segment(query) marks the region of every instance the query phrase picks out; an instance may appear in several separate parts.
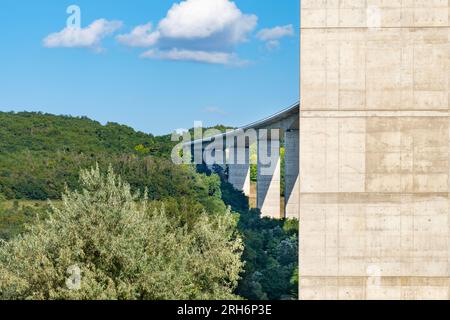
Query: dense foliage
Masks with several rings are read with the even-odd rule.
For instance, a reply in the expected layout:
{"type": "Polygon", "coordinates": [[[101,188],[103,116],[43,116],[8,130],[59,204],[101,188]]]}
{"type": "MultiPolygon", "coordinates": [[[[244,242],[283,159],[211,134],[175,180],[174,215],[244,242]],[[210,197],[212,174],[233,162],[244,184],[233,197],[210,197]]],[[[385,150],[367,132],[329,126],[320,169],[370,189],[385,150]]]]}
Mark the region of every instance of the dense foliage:
{"type": "MultiPolygon", "coordinates": [[[[276,220],[260,217],[260,211],[249,208],[248,199],[242,192],[237,192],[232,185],[225,181],[225,177],[221,168],[216,166],[213,170],[222,178],[221,187],[222,199],[235,212],[240,214],[238,226],[244,241],[244,249],[243,258],[245,262],[244,271],[241,275],[237,292],[240,296],[254,300],[263,300],[298,299],[298,276],[296,272],[298,265],[298,221],[288,220],[276,220]]],[[[201,172],[210,173],[205,167],[197,169],[201,172]]]]}
{"type": "Polygon", "coordinates": [[[146,197],[133,194],[128,183],[124,182],[110,170],[105,176],[98,169],[87,171],[81,171],[81,192],[68,191],[64,194],[61,208],[53,207],[47,219],[37,220],[24,235],[0,245],[0,299],[225,299],[236,298],[233,291],[237,284],[242,265],[241,259],[242,243],[236,232],[236,219],[231,213],[209,214],[202,212],[189,227],[185,222],[168,213],[170,209],[148,202],[146,197]],[[73,270],[79,270],[77,275],[73,270]]]}
{"type": "Polygon", "coordinates": [[[242,233],[244,239],[245,247],[243,258],[246,263],[244,272],[237,291],[240,296],[255,300],[278,300],[283,299],[285,300],[296,299],[298,295],[298,284],[293,276],[298,265],[298,228],[297,223],[289,220],[284,221],[267,219],[261,219],[258,213],[254,210],[240,216],[239,229],[242,233]]]}
{"type": "Polygon", "coordinates": [[[37,215],[42,221],[48,211],[46,202],[36,205],[37,200],[56,199],[56,207],[65,208],[59,200],[65,188],[81,191],[79,171],[99,164],[103,174],[107,174],[106,169],[110,164],[114,171],[130,184],[131,192],[148,192],[148,198],[152,206],[158,209],[173,226],[181,226],[190,232],[195,229],[206,211],[209,215],[226,215],[228,205],[238,218],[237,228],[241,235],[244,243],[243,259],[245,266],[235,293],[244,298],[253,299],[291,299],[297,296],[296,280],[298,233],[297,223],[261,219],[257,210],[250,210],[247,198],[226,182],[224,172],[217,170],[218,175],[190,166],[176,166],[168,159],[174,143],[170,141],[170,136],[155,137],[115,124],[102,125],[86,118],[61,117],[36,113],[0,113],[0,192],[6,199],[0,199],[0,239],[11,240],[22,234],[25,238],[24,225],[36,225],[37,215]]]}
{"type": "Polygon", "coordinates": [[[46,208],[48,208],[47,203],[41,204],[34,204],[36,205],[24,204],[20,205],[16,199],[12,204],[13,205],[8,205],[4,198],[0,194],[0,240],[7,240],[11,239],[25,231],[25,225],[32,223],[36,219],[37,215],[45,216],[46,208]]]}
{"type": "Polygon", "coordinates": [[[58,199],[64,190],[64,185],[74,188],[78,186],[78,174],[80,169],[89,167],[97,163],[114,163],[118,165],[124,161],[123,157],[153,155],[158,157],[170,154],[173,144],[170,140],[170,136],[158,137],[139,132],[135,132],[132,128],[114,123],[109,123],[104,126],[97,122],[84,117],[78,118],[37,113],[0,113],[0,193],[10,199],[34,199],[38,200],[53,199],[58,199]]]}
{"type": "Polygon", "coordinates": [[[0,113],[0,154],[11,153],[24,150],[31,151],[61,151],[82,153],[94,156],[98,153],[130,153],[139,145],[143,145],[155,155],[170,152],[171,148],[164,150],[165,144],[158,143],[161,139],[141,132],[136,132],[132,128],[114,123],[108,123],[104,125],[84,117],[57,116],[49,114],[24,112],[20,113],[0,113]]]}

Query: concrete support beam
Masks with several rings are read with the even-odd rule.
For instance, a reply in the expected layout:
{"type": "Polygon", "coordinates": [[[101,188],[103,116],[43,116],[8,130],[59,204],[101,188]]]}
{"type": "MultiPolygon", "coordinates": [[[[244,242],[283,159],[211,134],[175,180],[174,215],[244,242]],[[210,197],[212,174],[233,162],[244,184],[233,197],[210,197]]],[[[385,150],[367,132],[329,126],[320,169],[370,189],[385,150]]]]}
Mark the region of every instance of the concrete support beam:
{"type": "Polygon", "coordinates": [[[299,198],[300,194],[299,175],[299,130],[289,130],[285,132],[285,218],[294,219],[299,219],[299,198]]]}
{"type": "Polygon", "coordinates": [[[280,218],[280,157],[279,150],[280,152],[280,146],[279,139],[275,140],[267,139],[266,141],[262,140],[261,141],[262,135],[258,139],[258,165],[257,188],[257,207],[261,212],[263,217],[280,218]]]}
{"type": "Polygon", "coordinates": [[[250,153],[249,148],[245,147],[241,148],[235,147],[232,153],[230,151],[230,156],[234,158],[230,159],[231,164],[228,165],[229,171],[228,178],[228,182],[233,185],[236,190],[241,191],[247,196],[250,196],[250,153]]]}
{"type": "Polygon", "coordinates": [[[215,149],[213,145],[208,145],[204,146],[202,151],[203,155],[203,165],[205,165],[210,171],[214,173],[218,173],[217,170],[221,170],[225,171],[226,167],[224,163],[227,156],[226,154],[226,150],[219,149],[215,149]]]}

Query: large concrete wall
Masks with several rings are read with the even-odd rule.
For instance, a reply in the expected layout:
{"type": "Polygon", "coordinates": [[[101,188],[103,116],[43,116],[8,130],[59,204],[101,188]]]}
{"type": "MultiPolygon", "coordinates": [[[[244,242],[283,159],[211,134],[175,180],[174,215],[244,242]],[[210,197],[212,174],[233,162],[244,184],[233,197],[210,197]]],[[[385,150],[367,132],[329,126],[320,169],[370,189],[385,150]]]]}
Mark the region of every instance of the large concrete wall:
{"type": "Polygon", "coordinates": [[[301,102],[300,127],[300,299],[448,299],[450,292],[450,216],[449,185],[450,128],[449,112],[449,0],[336,0],[332,1],[301,0],[301,102]]]}

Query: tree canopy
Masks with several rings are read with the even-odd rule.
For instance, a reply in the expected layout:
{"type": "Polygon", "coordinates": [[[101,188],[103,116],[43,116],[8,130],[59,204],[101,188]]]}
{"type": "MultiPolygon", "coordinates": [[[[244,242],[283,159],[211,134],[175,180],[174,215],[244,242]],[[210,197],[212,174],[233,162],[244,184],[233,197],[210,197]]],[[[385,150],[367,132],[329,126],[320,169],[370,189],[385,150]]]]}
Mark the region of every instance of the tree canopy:
{"type": "MultiPolygon", "coordinates": [[[[176,234],[184,232],[193,239],[192,235],[201,230],[207,235],[215,230],[219,217],[233,218],[234,223],[227,231],[241,234],[244,248],[241,257],[242,266],[237,286],[228,281],[228,288],[234,287],[233,294],[248,299],[296,299],[298,287],[296,280],[298,237],[298,222],[279,220],[261,219],[259,211],[249,208],[248,198],[227,182],[223,172],[218,171],[214,173],[187,165],[177,166],[170,161],[170,152],[174,144],[168,136],[159,137],[137,132],[128,127],[115,124],[102,125],[86,118],[78,118],[37,113],[0,113],[0,238],[9,242],[2,246],[3,263],[2,276],[10,278],[9,283],[19,286],[34,279],[30,270],[41,265],[34,264],[34,259],[25,259],[21,262],[14,258],[15,253],[24,257],[26,250],[31,250],[24,239],[29,239],[36,249],[36,253],[45,258],[59,274],[52,276],[38,272],[35,277],[50,277],[53,291],[55,287],[55,276],[66,279],[67,265],[53,266],[57,256],[62,261],[51,245],[41,239],[46,231],[41,229],[55,219],[57,213],[65,214],[67,207],[61,196],[67,188],[82,209],[82,203],[74,195],[83,193],[86,187],[80,179],[80,170],[99,165],[99,175],[104,178],[108,177],[108,166],[129,185],[131,195],[147,193],[146,200],[139,197],[135,200],[138,212],[144,212],[139,203],[145,202],[149,217],[167,225],[167,229],[176,234]],[[53,208],[40,200],[53,199],[53,208]],[[13,270],[23,270],[23,279],[13,270]],[[227,209],[228,205],[232,211],[231,216],[227,209]]],[[[4,293],[12,297],[25,297],[33,289],[12,290],[10,285],[4,293]]],[[[119,290],[104,286],[96,292],[98,298],[103,298],[103,288],[111,299],[119,290]]],[[[223,280],[210,275],[204,275],[205,281],[211,281],[222,289],[223,280]]],[[[70,256],[67,261],[76,263],[83,270],[77,257],[70,256]]],[[[94,293],[90,292],[74,298],[94,298],[94,293]]],[[[100,268],[100,274],[105,273],[114,278],[118,273],[108,273],[100,268]]],[[[61,238],[61,244],[66,246],[65,252],[68,256],[68,244],[61,238]]],[[[104,230],[100,230],[107,241],[112,242],[104,230]]],[[[209,292],[204,285],[200,283],[201,292],[209,292]]],[[[70,297],[57,292],[52,297],[70,297]]],[[[108,213],[107,204],[98,208],[108,213]]],[[[168,254],[171,259],[177,259],[169,249],[168,254]]],[[[55,231],[48,236],[62,236],[55,231]]],[[[141,243],[152,240],[136,238],[141,243]]],[[[112,288],[116,288],[117,283],[112,282],[112,288]]],[[[208,272],[217,272],[211,267],[208,272]]],[[[64,290],[64,294],[75,294],[64,290]]],[[[36,297],[43,297],[39,291],[36,297]]],[[[217,126],[221,130],[227,127],[217,126]]],[[[119,234],[119,240],[125,235],[119,234]]],[[[148,220],[143,223],[149,226],[148,220]]]]}
{"type": "Polygon", "coordinates": [[[129,184],[125,182],[110,169],[107,174],[102,174],[98,168],[81,172],[81,191],[68,191],[62,196],[63,202],[60,208],[53,206],[48,218],[38,221],[30,226],[28,233],[0,245],[0,299],[223,299],[238,298],[233,294],[243,264],[240,259],[243,244],[236,232],[236,218],[229,212],[211,215],[204,212],[198,216],[191,228],[170,216],[165,207],[150,203],[145,195],[133,194],[129,184]],[[72,279],[74,270],[79,270],[78,278],[72,279]],[[70,284],[76,285],[79,280],[76,290],[70,284]]]}

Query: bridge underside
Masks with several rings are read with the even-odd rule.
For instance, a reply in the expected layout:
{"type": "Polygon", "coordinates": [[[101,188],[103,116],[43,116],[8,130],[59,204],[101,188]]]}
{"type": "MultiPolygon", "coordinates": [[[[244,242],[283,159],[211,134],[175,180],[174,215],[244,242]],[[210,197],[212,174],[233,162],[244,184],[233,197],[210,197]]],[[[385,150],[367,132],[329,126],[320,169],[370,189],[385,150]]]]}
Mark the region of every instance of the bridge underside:
{"type": "Polygon", "coordinates": [[[214,152],[223,152],[223,157],[218,157],[225,160],[225,165],[218,163],[209,163],[210,168],[217,164],[227,169],[229,182],[233,185],[236,190],[241,191],[247,196],[251,196],[251,183],[250,179],[251,157],[250,150],[252,145],[256,145],[257,154],[256,161],[257,168],[256,197],[256,205],[263,217],[278,218],[293,218],[298,219],[299,207],[299,108],[298,104],[272,117],[247,126],[228,134],[223,134],[202,141],[202,150],[213,148],[218,138],[226,141],[223,148],[214,152]],[[285,140],[284,165],[285,193],[281,195],[281,169],[282,162],[280,154],[281,144],[281,136],[285,140]],[[281,196],[285,196],[284,208],[281,207],[281,196]],[[239,145],[238,141],[245,141],[239,145]],[[232,141],[233,145],[229,146],[232,141]]]}

